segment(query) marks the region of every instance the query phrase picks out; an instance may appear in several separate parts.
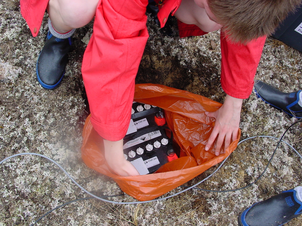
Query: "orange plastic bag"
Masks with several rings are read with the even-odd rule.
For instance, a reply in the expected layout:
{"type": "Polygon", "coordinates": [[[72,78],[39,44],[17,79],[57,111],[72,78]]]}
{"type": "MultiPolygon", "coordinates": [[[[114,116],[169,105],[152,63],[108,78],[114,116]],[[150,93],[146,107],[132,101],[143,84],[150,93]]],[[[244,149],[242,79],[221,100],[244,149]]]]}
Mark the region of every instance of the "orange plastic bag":
{"type": "Polygon", "coordinates": [[[93,128],[89,116],[86,120],[83,132],[82,158],[86,165],[100,173],[112,177],[124,192],[141,201],[151,200],[160,196],[187,182],[223,160],[235,149],[240,138],[240,129],[237,140],[233,141],[230,146],[226,149],[225,153],[218,156],[214,155],[211,150],[206,152],[204,148],[213,128],[215,120],[206,116],[205,111],[212,112],[218,110],[221,104],[199,95],[193,94],[189,92],[167,87],[162,85],[144,84],[140,84],[136,85],[134,101],[140,102],[157,106],[165,110],[165,114],[168,126],[172,130],[174,139],[180,147],[180,158],[167,163],[160,168],[156,173],[145,175],[126,177],[119,176],[111,172],[104,158],[103,152],[100,148],[101,146],[102,138],[97,134],[93,128]]]}

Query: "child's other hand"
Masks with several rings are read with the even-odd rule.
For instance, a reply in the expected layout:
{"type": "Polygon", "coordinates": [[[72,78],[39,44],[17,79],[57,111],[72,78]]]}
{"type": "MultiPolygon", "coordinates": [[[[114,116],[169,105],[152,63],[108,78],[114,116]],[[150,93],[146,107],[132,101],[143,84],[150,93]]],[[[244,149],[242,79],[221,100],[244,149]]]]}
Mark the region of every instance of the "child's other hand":
{"type": "Polygon", "coordinates": [[[139,175],[138,171],[135,168],[130,162],[125,159],[123,151],[123,140],[115,141],[104,140],[104,149],[106,161],[113,172],[121,176],[132,176],[139,175]]]}
{"type": "Polygon", "coordinates": [[[220,153],[221,148],[223,148],[223,154],[225,149],[229,146],[231,142],[237,139],[239,126],[241,109],[242,103],[242,99],[238,99],[227,95],[224,104],[215,112],[206,112],[207,116],[212,117],[216,119],[215,125],[206,145],[205,150],[208,151],[214,143],[214,152],[217,157],[220,153]],[[224,148],[223,146],[224,143],[224,148]]]}

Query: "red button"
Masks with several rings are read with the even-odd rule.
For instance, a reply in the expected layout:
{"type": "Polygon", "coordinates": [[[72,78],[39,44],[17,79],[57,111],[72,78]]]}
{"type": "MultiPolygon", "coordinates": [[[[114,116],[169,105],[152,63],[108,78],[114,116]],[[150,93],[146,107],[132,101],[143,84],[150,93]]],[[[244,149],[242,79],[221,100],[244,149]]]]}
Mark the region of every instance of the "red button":
{"type": "Polygon", "coordinates": [[[166,121],[164,117],[162,118],[156,117],[155,115],[154,119],[157,125],[160,126],[161,126],[165,125],[166,121]]]}
{"type": "Polygon", "coordinates": [[[175,153],[171,153],[168,157],[168,161],[170,162],[174,160],[178,159],[178,157],[175,153]]]}

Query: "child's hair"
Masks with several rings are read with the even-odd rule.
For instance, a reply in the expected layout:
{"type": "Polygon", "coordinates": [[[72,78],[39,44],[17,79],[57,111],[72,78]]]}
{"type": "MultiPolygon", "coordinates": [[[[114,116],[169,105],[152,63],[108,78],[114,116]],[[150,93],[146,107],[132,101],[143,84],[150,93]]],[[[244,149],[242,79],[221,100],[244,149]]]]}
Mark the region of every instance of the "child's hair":
{"type": "Polygon", "coordinates": [[[212,12],[223,26],[226,32],[232,41],[244,43],[264,35],[271,35],[275,30],[281,21],[283,21],[289,13],[293,11],[301,4],[302,0],[208,0],[208,4],[212,12]]]}

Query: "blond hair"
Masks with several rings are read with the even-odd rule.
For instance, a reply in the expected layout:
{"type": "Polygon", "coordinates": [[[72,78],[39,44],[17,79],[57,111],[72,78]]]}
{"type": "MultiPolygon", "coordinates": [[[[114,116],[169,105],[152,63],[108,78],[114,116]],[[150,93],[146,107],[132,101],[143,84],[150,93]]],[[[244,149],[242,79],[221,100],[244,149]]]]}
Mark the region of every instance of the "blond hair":
{"type": "Polygon", "coordinates": [[[294,11],[297,6],[301,5],[302,0],[208,0],[208,4],[212,12],[223,26],[223,28],[231,40],[237,42],[245,43],[259,37],[266,35],[271,35],[275,30],[281,21],[283,21],[289,13],[294,11]]]}

